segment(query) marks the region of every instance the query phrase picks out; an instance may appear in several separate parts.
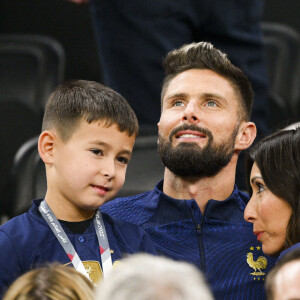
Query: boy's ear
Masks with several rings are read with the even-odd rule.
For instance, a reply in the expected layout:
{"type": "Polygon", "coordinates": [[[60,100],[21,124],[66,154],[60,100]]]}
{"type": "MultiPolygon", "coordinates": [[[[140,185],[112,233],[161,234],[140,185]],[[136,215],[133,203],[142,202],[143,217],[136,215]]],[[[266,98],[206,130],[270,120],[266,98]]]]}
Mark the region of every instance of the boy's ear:
{"type": "Polygon", "coordinates": [[[50,130],[46,130],[48,131],[44,131],[40,134],[38,142],[38,148],[39,154],[41,158],[45,164],[51,164],[53,161],[53,154],[55,138],[56,138],[54,132],[50,130]]]}
{"type": "Polygon", "coordinates": [[[252,122],[245,122],[241,124],[237,135],[236,138],[235,146],[235,150],[244,150],[250,147],[255,139],[257,132],[256,125],[252,122]]]}

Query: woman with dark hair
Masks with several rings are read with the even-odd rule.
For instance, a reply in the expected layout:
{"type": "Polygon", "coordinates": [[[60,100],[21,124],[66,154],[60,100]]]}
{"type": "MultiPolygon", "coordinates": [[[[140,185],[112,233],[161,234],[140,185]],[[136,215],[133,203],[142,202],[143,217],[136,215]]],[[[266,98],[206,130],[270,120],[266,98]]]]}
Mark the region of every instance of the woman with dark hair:
{"type": "Polygon", "coordinates": [[[300,128],[279,131],[263,139],[250,151],[247,162],[247,176],[248,188],[251,198],[248,203],[244,213],[244,217],[246,221],[253,223],[253,231],[257,238],[262,244],[262,249],[265,254],[273,256],[278,256],[282,251],[292,247],[300,247],[300,128]]]}

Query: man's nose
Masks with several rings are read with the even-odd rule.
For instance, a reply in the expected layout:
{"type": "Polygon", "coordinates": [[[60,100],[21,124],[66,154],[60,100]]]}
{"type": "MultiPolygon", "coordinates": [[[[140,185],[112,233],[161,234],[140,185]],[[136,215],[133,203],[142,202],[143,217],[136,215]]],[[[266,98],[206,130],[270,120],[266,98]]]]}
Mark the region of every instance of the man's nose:
{"type": "Polygon", "coordinates": [[[190,123],[196,123],[200,122],[200,111],[196,101],[195,100],[191,100],[187,105],[184,111],[183,112],[183,121],[186,121],[190,123]]]}

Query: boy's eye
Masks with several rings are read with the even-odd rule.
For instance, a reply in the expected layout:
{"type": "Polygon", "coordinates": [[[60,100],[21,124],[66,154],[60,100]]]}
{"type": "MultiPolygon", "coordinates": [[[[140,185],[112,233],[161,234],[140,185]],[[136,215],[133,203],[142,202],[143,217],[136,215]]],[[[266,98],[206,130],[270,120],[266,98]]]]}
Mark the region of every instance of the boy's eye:
{"type": "Polygon", "coordinates": [[[98,156],[101,156],[103,154],[102,150],[98,149],[91,149],[90,151],[94,154],[98,156]]]}
{"type": "Polygon", "coordinates": [[[123,164],[127,164],[126,165],[129,163],[129,159],[125,157],[119,157],[118,156],[117,161],[123,164]]]}

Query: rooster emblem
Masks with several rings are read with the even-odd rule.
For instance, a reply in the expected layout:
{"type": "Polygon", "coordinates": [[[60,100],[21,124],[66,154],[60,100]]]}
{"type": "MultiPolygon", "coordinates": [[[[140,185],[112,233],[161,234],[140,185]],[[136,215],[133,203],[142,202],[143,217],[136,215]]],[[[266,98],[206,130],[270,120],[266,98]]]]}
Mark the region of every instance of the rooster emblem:
{"type": "Polygon", "coordinates": [[[247,252],[247,262],[250,267],[254,269],[254,272],[250,274],[253,275],[257,276],[264,275],[266,274],[260,270],[262,269],[266,269],[267,265],[267,260],[265,257],[261,256],[259,256],[255,262],[253,259],[253,253],[249,252],[248,254],[247,252]],[[258,270],[259,272],[256,271],[258,270]]]}

